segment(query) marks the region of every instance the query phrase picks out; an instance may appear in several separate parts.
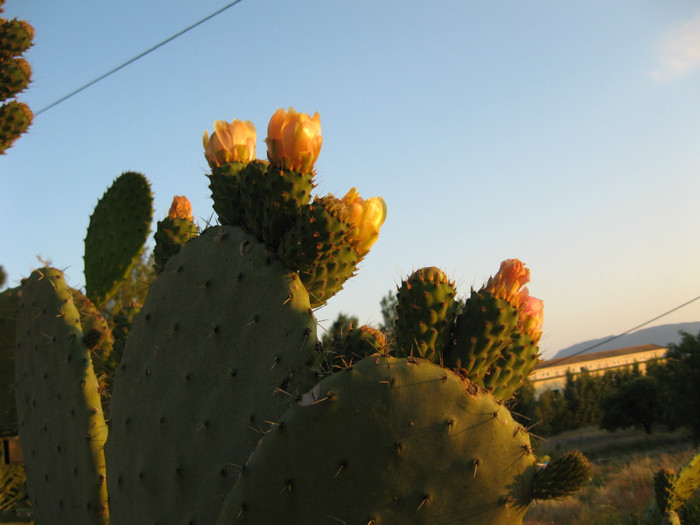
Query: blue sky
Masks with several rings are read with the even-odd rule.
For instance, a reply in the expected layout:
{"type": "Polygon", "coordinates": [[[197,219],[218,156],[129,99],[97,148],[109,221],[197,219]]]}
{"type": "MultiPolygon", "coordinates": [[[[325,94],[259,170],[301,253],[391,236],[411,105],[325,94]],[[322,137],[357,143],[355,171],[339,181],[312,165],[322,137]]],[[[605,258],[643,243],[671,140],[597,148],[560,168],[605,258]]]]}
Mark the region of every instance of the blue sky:
{"type": "MultiPolygon", "coordinates": [[[[380,321],[379,300],[413,269],[438,265],[456,281],[461,296],[483,283],[505,258],[520,257],[532,270],[531,293],[545,301],[544,335],[540,345],[545,356],[581,340],[620,333],[700,294],[700,75],[700,9],[696,1],[295,1],[244,0],[222,14],[76,96],[36,117],[34,125],[0,161],[0,259],[12,286],[39,264],[37,254],[66,271],[72,286],[83,286],[83,240],[92,208],[114,178],[127,169],[140,171],[150,179],[155,196],[155,219],[164,217],[174,195],[188,195],[201,224],[213,219],[200,136],[215,120],[250,119],[258,128],[258,157],[265,158],[264,138],[270,116],[281,106],[321,115],[324,143],[317,166],[318,192],[341,195],[354,185],[364,197],[383,195],[390,211],[378,241],[343,291],[316,313],[319,320],[333,320],[341,310],[368,322],[380,321]]],[[[19,98],[38,111],[62,96],[225,5],[226,0],[123,0],[119,2],[7,0],[5,16],[25,19],[36,27],[35,46],[25,55],[33,68],[33,84],[19,98]]],[[[700,320],[699,301],[657,323],[700,320]]]]}

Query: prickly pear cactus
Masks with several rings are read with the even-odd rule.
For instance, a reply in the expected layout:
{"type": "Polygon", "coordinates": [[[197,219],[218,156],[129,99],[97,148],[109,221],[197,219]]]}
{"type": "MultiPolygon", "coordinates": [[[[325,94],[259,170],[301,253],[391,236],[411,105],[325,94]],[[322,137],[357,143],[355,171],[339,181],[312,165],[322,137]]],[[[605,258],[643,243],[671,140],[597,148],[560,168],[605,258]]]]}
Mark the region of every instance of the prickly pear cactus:
{"type": "Polygon", "coordinates": [[[209,228],[173,256],[150,289],[145,303],[134,321],[115,380],[111,414],[110,439],[107,444],[109,493],[113,521],[120,523],[214,523],[219,507],[260,438],[291,404],[316,382],[315,364],[318,359],[315,321],[310,309],[308,295],[296,275],[282,264],[264,244],[234,225],[209,228]]]}
{"type": "Polygon", "coordinates": [[[125,172],[115,180],[99,201],[91,217],[85,241],[85,253],[84,257],[86,293],[89,299],[99,307],[116,291],[123,282],[139,256],[149,234],[152,217],[152,198],[149,181],[141,174],[134,172],[125,172]]]}
{"type": "Polygon", "coordinates": [[[17,321],[15,380],[19,429],[27,471],[27,481],[36,521],[42,523],[106,524],[109,520],[105,476],[104,444],[107,436],[107,427],[103,416],[97,380],[92,366],[89,349],[85,346],[79,311],[73,303],[73,296],[60,271],[48,267],[34,272],[23,285],[17,321]]]}
{"type": "Polygon", "coordinates": [[[241,473],[241,478],[227,498],[217,523],[354,524],[432,524],[437,523],[494,524],[519,523],[531,498],[536,465],[528,434],[491,395],[454,373],[423,359],[370,356],[348,369],[324,379],[308,395],[277,420],[241,473]]]}

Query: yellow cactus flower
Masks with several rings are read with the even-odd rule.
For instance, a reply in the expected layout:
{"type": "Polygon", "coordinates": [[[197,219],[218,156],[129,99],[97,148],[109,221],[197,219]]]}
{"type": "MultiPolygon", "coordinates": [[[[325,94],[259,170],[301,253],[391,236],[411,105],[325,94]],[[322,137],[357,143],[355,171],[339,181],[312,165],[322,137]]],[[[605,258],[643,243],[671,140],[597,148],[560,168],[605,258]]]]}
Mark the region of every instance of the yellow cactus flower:
{"type": "Polygon", "coordinates": [[[268,136],[266,140],[268,148],[268,158],[272,166],[304,173],[310,173],[320,153],[322,142],[320,116],[317,111],[312,117],[304,113],[297,113],[291,106],[287,112],[282,108],[277,110],[270,120],[268,127],[268,136]]]}
{"type": "Polygon", "coordinates": [[[365,200],[360,197],[356,189],[352,188],[341,200],[345,207],[347,214],[347,221],[351,226],[350,241],[361,258],[367,253],[378,237],[380,228],[385,220],[387,212],[387,207],[385,201],[380,197],[375,197],[365,200]]]}
{"type": "Polygon", "coordinates": [[[168,214],[168,218],[179,219],[186,219],[192,222],[194,222],[191,203],[185,196],[175,196],[168,214]]]}
{"type": "Polygon", "coordinates": [[[219,120],[214,123],[215,132],[209,138],[207,130],[203,134],[203,142],[206,159],[212,169],[226,163],[233,162],[247,163],[255,159],[256,135],[255,127],[251,122],[234,119],[231,123],[219,120]]]}
{"type": "Polygon", "coordinates": [[[542,334],[543,316],[543,301],[529,295],[528,287],[524,287],[520,293],[520,304],[518,308],[518,329],[528,335],[535,344],[537,344],[542,334]]]}

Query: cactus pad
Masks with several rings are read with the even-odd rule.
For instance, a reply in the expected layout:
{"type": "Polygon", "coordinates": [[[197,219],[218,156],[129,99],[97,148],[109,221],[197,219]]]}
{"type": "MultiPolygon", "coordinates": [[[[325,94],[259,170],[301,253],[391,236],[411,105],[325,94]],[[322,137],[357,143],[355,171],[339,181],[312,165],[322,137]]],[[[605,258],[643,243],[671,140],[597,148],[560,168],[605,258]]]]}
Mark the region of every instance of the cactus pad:
{"type": "Polygon", "coordinates": [[[16,361],[17,406],[20,434],[27,471],[27,481],[36,521],[40,523],[105,524],[109,522],[105,478],[104,445],[107,435],[107,428],[103,416],[97,384],[88,349],[84,345],[79,312],[73,303],[72,294],[59,270],[46,268],[34,271],[23,285],[17,322],[16,361]]]}
{"type": "Polygon", "coordinates": [[[149,183],[143,175],[135,172],[125,172],[115,180],[99,201],[91,217],[85,241],[85,253],[84,258],[86,289],[86,295],[99,307],[116,291],[126,278],[139,256],[149,234],[152,217],[152,197],[149,183]]]}
{"type": "Polygon", "coordinates": [[[318,359],[315,321],[310,311],[308,295],[294,272],[290,271],[261,243],[235,226],[209,227],[172,257],[150,290],[144,305],[134,320],[120,366],[116,372],[111,414],[110,439],[107,445],[110,503],[113,520],[125,523],[213,523],[221,503],[261,437],[295,399],[316,383],[316,373],[310,369],[318,359]]]}
{"type": "Polygon", "coordinates": [[[491,396],[452,372],[422,359],[370,356],[348,369],[325,378],[298,404],[291,407],[264,438],[246,466],[238,483],[227,497],[218,521],[218,525],[238,523],[333,524],[434,524],[439,523],[502,524],[520,523],[529,500],[535,459],[530,448],[529,436],[491,396]]]}

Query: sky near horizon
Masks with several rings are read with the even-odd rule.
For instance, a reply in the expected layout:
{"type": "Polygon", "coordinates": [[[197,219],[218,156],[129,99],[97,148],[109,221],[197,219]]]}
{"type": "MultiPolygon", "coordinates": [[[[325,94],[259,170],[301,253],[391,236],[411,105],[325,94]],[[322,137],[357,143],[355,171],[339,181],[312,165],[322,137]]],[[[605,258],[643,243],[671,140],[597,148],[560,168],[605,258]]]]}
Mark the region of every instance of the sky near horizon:
{"type": "MultiPolygon", "coordinates": [[[[201,226],[214,221],[201,136],[216,120],[251,119],[258,131],[257,158],[264,158],[268,118],[281,106],[320,115],[324,140],[317,168],[317,193],[342,195],[355,186],[363,197],[383,196],[389,213],[378,240],[352,280],[315,316],[328,324],[342,311],[372,324],[381,321],[379,301],[415,268],[438,265],[455,281],[460,297],[481,286],[506,258],[521,258],[531,270],[530,293],[545,302],[544,334],[540,344],[544,357],[583,340],[618,334],[700,295],[700,7],[696,1],[373,1],[245,0],[72,98],[36,116],[33,126],[0,160],[0,261],[13,287],[45,258],[66,272],[72,286],[83,287],[83,239],[93,207],[114,178],[127,169],[142,172],[150,179],[155,198],[154,224],[167,214],[173,195],[188,195],[201,226]]],[[[228,0],[123,0],[119,2],[7,0],[3,17],[25,19],[35,27],[34,46],[25,55],[33,69],[33,84],[17,98],[36,111],[226,5],[228,0]]],[[[699,300],[655,324],[700,321],[699,300]]]]}

